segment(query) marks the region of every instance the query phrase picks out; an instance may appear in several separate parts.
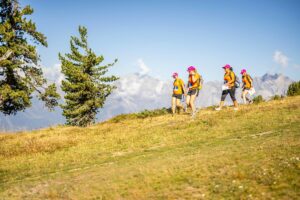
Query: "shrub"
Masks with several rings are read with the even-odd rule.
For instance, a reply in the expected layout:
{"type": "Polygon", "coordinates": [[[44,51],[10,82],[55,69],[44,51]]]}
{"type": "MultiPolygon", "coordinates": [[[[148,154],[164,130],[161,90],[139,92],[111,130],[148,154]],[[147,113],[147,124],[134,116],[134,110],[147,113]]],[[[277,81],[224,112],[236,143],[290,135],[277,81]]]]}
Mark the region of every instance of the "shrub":
{"type": "Polygon", "coordinates": [[[260,95],[256,96],[254,99],[253,97],[253,102],[256,104],[264,102],[264,100],[262,96],[260,95]]]}
{"type": "Polygon", "coordinates": [[[154,117],[164,115],[172,112],[170,108],[163,108],[161,109],[149,110],[145,110],[141,112],[137,113],[129,114],[122,114],[115,117],[111,119],[111,122],[117,123],[125,120],[132,119],[143,119],[149,117],[154,117]]]}
{"type": "Polygon", "coordinates": [[[300,95],[300,81],[296,82],[295,82],[289,85],[287,93],[287,96],[295,96],[300,95]]]}
{"type": "Polygon", "coordinates": [[[271,97],[271,100],[280,100],[284,98],[284,96],[282,95],[273,95],[275,96],[271,97]]]}
{"type": "Polygon", "coordinates": [[[160,109],[158,109],[150,111],[151,110],[145,110],[141,112],[136,114],[136,117],[139,118],[143,118],[152,117],[159,116],[167,114],[171,112],[170,109],[164,108],[160,109]]]}
{"type": "Polygon", "coordinates": [[[135,116],[135,114],[122,114],[120,115],[119,115],[111,119],[110,121],[116,123],[120,122],[125,120],[137,118],[135,116]]]}

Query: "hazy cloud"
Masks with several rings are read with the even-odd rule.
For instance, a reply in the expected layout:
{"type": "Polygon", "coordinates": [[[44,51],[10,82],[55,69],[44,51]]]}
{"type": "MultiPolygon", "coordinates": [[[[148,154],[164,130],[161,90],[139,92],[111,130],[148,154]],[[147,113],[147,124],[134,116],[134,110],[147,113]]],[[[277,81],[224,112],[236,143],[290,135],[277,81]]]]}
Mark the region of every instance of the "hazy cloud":
{"type": "Polygon", "coordinates": [[[54,83],[58,86],[60,87],[61,83],[61,82],[64,78],[64,76],[61,72],[61,64],[56,64],[51,67],[44,67],[42,68],[44,75],[47,79],[48,80],[50,81],[48,82],[54,83]]]}
{"type": "Polygon", "coordinates": [[[150,70],[150,68],[144,63],[143,58],[142,60],[141,58],[137,60],[138,65],[141,71],[139,73],[143,75],[148,73],[150,70]]]}
{"type": "Polygon", "coordinates": [[[275,51],[273,55],[273,60],[282,67],[284,67],[284,68],[288,66],[289,60],[289,59],[283,52],[279,51],[275,51]]]}

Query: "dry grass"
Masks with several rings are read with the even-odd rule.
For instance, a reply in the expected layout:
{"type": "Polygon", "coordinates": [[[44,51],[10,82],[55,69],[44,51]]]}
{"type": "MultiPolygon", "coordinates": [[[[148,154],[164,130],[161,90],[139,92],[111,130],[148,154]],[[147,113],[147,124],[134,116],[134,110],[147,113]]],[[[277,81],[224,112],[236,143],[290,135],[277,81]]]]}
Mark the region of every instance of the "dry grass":
{"type": "Polygon", "coordinates": [[[186,114],[173,117],[169,115],[163,115],[144,118],[123,116],[88,128],[58,127],[12,135],[0,135],[0,199],[297,199],[300,194],[299,190],[300,184],[300,119],[300,96],[243,107],[236,113],[230,108],[218,112],[208,109],[200,111],[195,120],[191,120],[186,114]]]}

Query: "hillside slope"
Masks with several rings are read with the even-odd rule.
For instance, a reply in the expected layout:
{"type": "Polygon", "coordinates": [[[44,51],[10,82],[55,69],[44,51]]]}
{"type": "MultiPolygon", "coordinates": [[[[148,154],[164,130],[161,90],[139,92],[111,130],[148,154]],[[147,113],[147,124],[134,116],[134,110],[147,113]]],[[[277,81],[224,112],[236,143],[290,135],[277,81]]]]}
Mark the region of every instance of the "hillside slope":
{"type": "Polygon", "coordinates": [[[297,199],[300,194],[300,96],[276,101],[241,107],[240,111],[236,112],[229,108],[217,113],[211,109],[201,110],[194,121],[184,114],[175,116],[167,115],[144,118],[125,116],[87,128],[65,127],[58,127],[12,135],[0,135],[0,199],[297,199]]]}
{"type": "MultiPolygon", "coordinates": [[[[97,117],[101,121],[106,120],[123,113],[128,113],[139,112],[145,109],[151,109],[149,110],[170,106],[172,87],[173,80],[163,81],[148,75],[132,74],[131,75],[125,76],[116,82],[116,88],[106,101],[103,109],[101,109],[97,117]]],[[[59,107],[53,112],[49,112],[44,106],[44,104],[36,99],[33,99],[33,106],[23,112],[20,112],[12,116],[5,116],[0,113],[0,132],[11,131],[20,131],[38,129],[58,124],[64,124],[65,120],[59,107]]],[[[288,87],[293,81],[288,77],[281,74],[266,74],[261,77],[254,77],[254,86],[256,90],[256,95],[262,95],[265,99],[269,99],[271,96],[278,95],[285,95],[288,87]]],[[[206,81],[196,101],[197,107],[205,107],[215,105],[219,103],[222,90],[220,89],[223,83],[223,78],[219,77],[220,81],[206,81]]],[[[242,101],[241,97],[241,89],[236,90],[236,96],[238,101],[242,101]]],[[[231,105],[231,101],[228,97],[228,101],[231,105]]]]}

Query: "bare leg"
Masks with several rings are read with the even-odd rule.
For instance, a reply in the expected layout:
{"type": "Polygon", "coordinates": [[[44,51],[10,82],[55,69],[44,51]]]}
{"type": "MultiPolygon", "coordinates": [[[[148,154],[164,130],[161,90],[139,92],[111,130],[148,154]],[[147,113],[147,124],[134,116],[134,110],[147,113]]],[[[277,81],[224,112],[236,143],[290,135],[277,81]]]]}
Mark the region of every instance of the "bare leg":
{"type": "Polygon", "coordinates": [[[193,115],[196,111],[195,102],[196,96],[197,95],[191,95],[190,100],[190,104],[192,111],[193,115]]]}
{"type": "Polygon", "coordinates": [[[232,103],[234,103],[234,106],[237,110],[238,106],[238,102],[236,100],[232,103]]]}
{"type": "Polygon", "coordinates": [[[224,105],[224,101],[221,101],[220,104],[219,108],[222,109],[224,105]]]}
{"type": "Polygon", "coordinates": [[[247,103],[246,98],[247,91],[245,89],[242,93],[242,98],[245,105],[247,103]]]}
{"type": "Polygon", "coordinates": [[[222,110],[222,107],[223,109],[225,99],[229,92],[228,90],[224,90],[223,92],[222,90],[222,94],[220,104],[218,108],[215,109],[218,111],[222,110]]]}
{"type": "Polygon", "coordinates": [[[196,95],[191,95],[190,102],[190,106],[193,112],[197,111],[196,110],[194,102],[195,102],[196,95]]]}
{"type": "Polygon", "coordinates": [[[186,113],[187,111],[187,110],[190,105],[190,97],[192,96],[188,95],[186,97],[186,113]]]}
{"type": "Polygon", "coordinates": [[[183,104],[182,106],[181,101],[180,99],[176,99],[176,106],[179,110],[179,114],[180,112],[183,108],[183,104]]]}
{"type": "Polygon", "coordinates": [[[172,113],[175,114],[176,104],[176,98],[174,97],[172,97],[172,113]]]}

